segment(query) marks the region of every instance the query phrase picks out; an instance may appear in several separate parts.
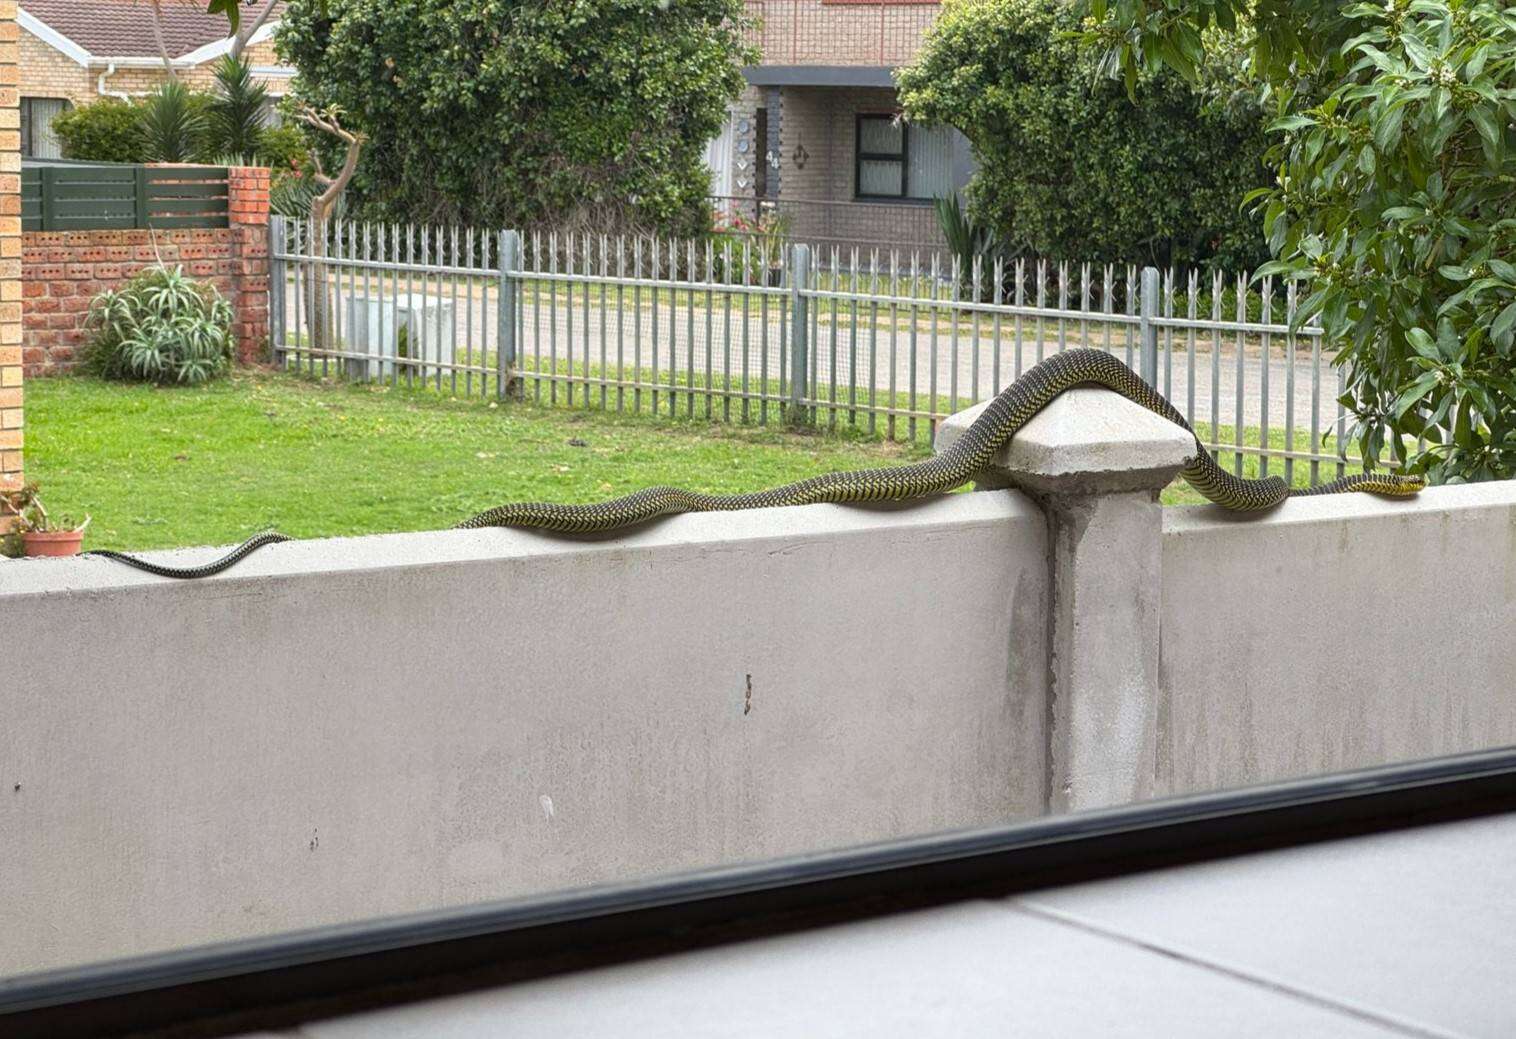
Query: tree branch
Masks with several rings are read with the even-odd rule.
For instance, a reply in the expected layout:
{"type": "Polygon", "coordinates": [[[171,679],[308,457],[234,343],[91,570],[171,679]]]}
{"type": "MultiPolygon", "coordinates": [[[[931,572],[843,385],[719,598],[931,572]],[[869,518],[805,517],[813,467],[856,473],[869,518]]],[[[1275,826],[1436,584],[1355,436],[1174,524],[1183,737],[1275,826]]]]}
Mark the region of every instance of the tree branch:
{"type": "Polygon", "coordinates": [[[346,143],[346,152],[342,166],[335,176],[328,176],[323,169],[316,149],[312,149],[312,160],[314,168],[314,179],[325,189],[313,202],[313,214],[323,219],[327,209],[333,204],[347,186],[355,172],[361,150],[368,137],[360,131],[349,131],[340,125],[338,110],[334,107],[321,112],[307,104],[300,107],[298,117],[305,123],[346,143]]]}
{"type": "Polygon", "coordinates": [[[242,54],[250,42],[252,37],[268,18],[278,0],[266,0],[253,18],[241,20],[239,28],[233,39],[229,54],[235,60],[240,60],[242,54]]]}

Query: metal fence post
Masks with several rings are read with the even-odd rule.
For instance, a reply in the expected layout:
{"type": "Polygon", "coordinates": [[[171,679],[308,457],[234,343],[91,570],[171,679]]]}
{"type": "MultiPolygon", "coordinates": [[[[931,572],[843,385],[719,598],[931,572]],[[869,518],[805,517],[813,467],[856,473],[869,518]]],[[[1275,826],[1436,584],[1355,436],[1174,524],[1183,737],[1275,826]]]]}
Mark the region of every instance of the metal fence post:
{"type": "Polygon", "coordinates": [[[518,305],[516,271],[520,267],[520,234],[513,230],[500,231],[498,254],[499,262],[497,323],[497,397],[504,399],[513,387],[519,392],[522,388],[515,373],[517,366],[516,324],[518,305]]]}
{"type": "Polygon", "coordinates": [[[284,329],[285,313],[284,293],[285,287],[285,262],[283,254],[286,240],[285,218],[277,213],[270,213],[268,223],[269,303],[269,323],[270,357],[277,365],[282,359],[282,349],[285,337],[284,329]]]}
{"type": "Polygon", "coordinates": [[[1153,320],[1159,317],[1160,273],[1157,268],[1149,266],[1141,270],[1139,328],[1139,374],[1150,386],[1158,387],[1158,330],[1153,320]]]}
{"type": "Polygon", "coordinates": [[[805,423],[809,417],[809,410],[804,404],[809,392],[808,295],[810,268],[810,248],[803,244],[796,244],[792,246],[790,271],[791,287],[790,383],[789,390],[790,406],[787,420],[793,424],[805,423]]]}

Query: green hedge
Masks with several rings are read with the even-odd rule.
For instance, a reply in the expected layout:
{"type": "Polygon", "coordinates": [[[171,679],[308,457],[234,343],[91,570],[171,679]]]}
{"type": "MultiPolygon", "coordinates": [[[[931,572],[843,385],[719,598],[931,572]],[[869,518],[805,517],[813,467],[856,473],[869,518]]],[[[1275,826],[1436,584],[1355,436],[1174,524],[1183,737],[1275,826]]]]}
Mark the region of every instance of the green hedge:
{"type": "Polygon", "coordinates": [[[969,0],[946,6],[915,63],[898,74],[903,106],[909,119],[956,126],[970,140],[979,164],[967,194],[973,218],[992,227],[1008,247],[1071,260],[1177,263],[1213,261],[1236,268],[1264,261],[1268,255],[1257,219],[1239,209],[1244,194],[1266,182],[1261,113],[1253,92],[1233,86],[1234,62],[1224,47],[1193,88],[1172,72],[1144,76],[1132,101],[1120,84],[1097,72],[1097,57],[1081,50],[1069,33],[1078,26],[1073,7],[1062,0],[969,0]]]}
{"type": "Polygon", "coordinates": [[[385,219],[517,227],[658,228],[671,233],[702,233],[710,227],[704,150],[744,85],[739,67],[755,57],[741,43],[742,0],[619,0],[613,3],[557,3],[546,0],[291,0],[282,15],[277,41],[284,60],[298,68],[302,90],[317,107],[339,104],[345,124],[370,136],[350,192],[352,206],[385,219]]]}
{"type": "Polygon", "coordinates": [[[51,127],[61,142],[64,158],[85,160],[138,163],[148,161],[145,144],[140,134],[141,106],[135,103],[107,97],[69,110],[55,117],[51,127]]]}

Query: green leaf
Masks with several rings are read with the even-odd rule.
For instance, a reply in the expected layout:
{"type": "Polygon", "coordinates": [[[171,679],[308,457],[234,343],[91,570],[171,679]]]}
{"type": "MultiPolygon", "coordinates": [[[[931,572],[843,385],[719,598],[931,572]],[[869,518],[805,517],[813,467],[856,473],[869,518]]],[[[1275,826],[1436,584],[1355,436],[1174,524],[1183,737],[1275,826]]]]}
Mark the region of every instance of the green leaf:
{"type": "Polygon", "coordinates": [[[1398,148],[1405,108],[1397,107],[1382,114],[1374,124],[1374,143],[1380,153],[1390,153],[1398,148]]]}
{"type": "Polygon", "coordinates": [[[227,18],[229,29],[228,35],[233,35],[238,31],[240,18],[239,0],[208,0],[206,10],[208,14],[213,15],[221,14],[227,18]]]}
{"type": "Polygon", "coordinates": [[[1505,307],[1492,323],[1490,330],[1491,337],[1499,347],[1510,347],[1513,337],[1513,329],[1516,329],[1516,301],[1505,307]]]}
{"type": "Polygon", "coordinates": [[[1441,358],[1434,339],[1427,331],[1419,327],[1409,329],[1406,333],[1407,342],[1419,355],[1433,362],[1440,362],[1441,358]]]}
{"type": "Polygon", "coordinates": [[[1295,114],[1275,120],[1266,127],[1267,131],[1274,132],[1293,131],[1317,125],[1317,120],[1302,114],[1295,114]]]}
{"type": "Polygon", "coordinates": [[[1437,374],[1433,372],[1426,372],[1419,377],[1399,395],[1392,409],[1391,413],[1396,420],[1402,419],[1407,411],[1424,397],[1429,390],[1437,384],[1437,374]]]}

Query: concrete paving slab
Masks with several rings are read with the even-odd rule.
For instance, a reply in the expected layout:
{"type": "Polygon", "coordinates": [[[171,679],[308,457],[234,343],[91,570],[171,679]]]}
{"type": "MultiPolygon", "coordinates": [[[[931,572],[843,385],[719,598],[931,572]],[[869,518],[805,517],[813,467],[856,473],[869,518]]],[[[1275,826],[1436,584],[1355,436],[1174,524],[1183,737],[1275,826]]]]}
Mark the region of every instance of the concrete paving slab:
{"type": "Polygon", "coordinates": [[[1370,1020],[1011,909],[1010,905],[979,902],[717,948],[307,1025],[299,1033],[309,1039],[494,1039],[507,1034],[515,1039],[616,1036],[620,1039],[674,1035],[763,1039],[785,1036],[931,1037],[935,1036],[1182,1037],[1379,1039],[1404,1034],[1370,1020]]]}
{"type": "Polygon", "coordinates": [[[1516,1030],[1516,816],[1503,816],[1341,841],[1027,895],[1014,903],[1097,931],[1359,1009],[1422,1033],[1506,1039],[1516,1030]]]}

